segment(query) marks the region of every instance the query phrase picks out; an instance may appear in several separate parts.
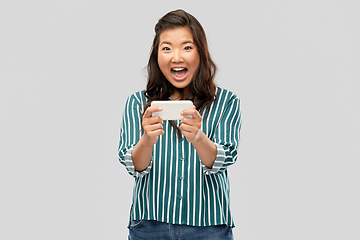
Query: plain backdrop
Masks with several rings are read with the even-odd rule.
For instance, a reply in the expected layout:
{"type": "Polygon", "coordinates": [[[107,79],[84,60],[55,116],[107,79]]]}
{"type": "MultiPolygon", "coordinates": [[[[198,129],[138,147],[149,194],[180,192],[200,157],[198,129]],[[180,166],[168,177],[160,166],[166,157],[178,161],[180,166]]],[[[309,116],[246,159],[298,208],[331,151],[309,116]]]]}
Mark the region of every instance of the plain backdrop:
{"type": "Polygon", "coordinates": [[[0,240],[127,239],[127,225],[132,193],[133,179],[118,161],[117,151],[122,114],[126,98],[134,92],[146,88],[145,70],[154,34],[154,27],[159,18],[170,11],[181,8],[193,14],[205,28],[212,57],[219,68],[215,83],[236,93],[241,100],[243,122],[238,162],[230,168],[232,210],[235,220],[234,239],[360,239],[360,93],[360,1],[341,0],[195,1],[125,1],[95,0],[91,1],[69,0],[54,1],[36,0],[28,1],[0,0],[0,240]]]}

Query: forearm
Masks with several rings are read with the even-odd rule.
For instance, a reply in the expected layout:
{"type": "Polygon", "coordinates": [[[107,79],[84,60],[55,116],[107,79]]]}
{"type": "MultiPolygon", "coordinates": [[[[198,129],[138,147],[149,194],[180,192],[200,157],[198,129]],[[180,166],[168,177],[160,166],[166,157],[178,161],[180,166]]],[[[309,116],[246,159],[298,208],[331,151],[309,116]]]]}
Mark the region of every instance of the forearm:
{"type": "Polygon", "coordinates": [[[146,144],[146,140],[144,138],[145,138],[143,135],[133,149],[132,154],[132,160],[136,171],[140,172],[145,170],[150,164],[151,162],[151,158],[153,149],[153,145],[146,144]]]}
{"type": "Polygon", "coordinates": [[[216,158],[217,154],[217,149],[214,143],[202,132],[201,132],[199,137],[198,140],[192,143],[200,159],[206,167],[210,168],[211,169],[216,158]]]}

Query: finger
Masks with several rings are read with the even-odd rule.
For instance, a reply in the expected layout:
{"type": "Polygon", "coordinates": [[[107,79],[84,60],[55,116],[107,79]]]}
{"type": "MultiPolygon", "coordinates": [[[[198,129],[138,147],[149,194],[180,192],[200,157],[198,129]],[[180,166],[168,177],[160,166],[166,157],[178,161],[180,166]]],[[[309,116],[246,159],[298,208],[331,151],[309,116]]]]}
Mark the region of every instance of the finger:
{"type": "Polygon", "coordinates": [[[184,116],[189,115],[193,117],[194,119],[198,119],[202,117],[201,116],[198,111],[194,108],[192,109],[188,109],[181,112],[181,115],[184,116]]]}
{"type": "Polygon", "coordinates": [[[142,127],[144,127],[144,130],[149,131],[151,131],[159,129],[163,129],[162,123],[156,123],[152,124],[146,124],[142,127]]]}
{"type": "Polygon", "coordinates": [[[200,128],[196,126],[185,124],[181,124],[180,126],[180,130],[184,132],[191,133],[192,133],[196,134],[199,130],[200,128]]]}
{"type": "Polygon", "coordinates": [[[160,135],[163,135],[164,133],[165,132],[161,129],[159,129],[149,132],[147,132],[146,135],[151,138],[156,137],[160,135]]]}
{"type": "Polygon", "coordinates": [[[143,125],[150,125],[158,123],[162,124],[163,122],[163,121],[160,117],[156,116],[152,117],[144,118],[143,121],[143,125]]]}
{"type": "Polygon", "coordinates": [[[164,133],[163,129],[162,124],[155,124],[151,125],[148,125],[144,127],[144,132],[149,136],[154,136],[161,135],[164,133]]]}
{"type": "Polygon", "coordinates": [[[200,119],[188,118],[186,117],[182,119],[181,122],[181,126],[182,124],[192,126],[198,128],[198,129],[201,128],[201,117],[200,119]]]}
{"type": "Polygon", "coordinates": [[[161,107],[155,106],[151,106],[147,108],[144,114],[144,118],[148,118],[152,117],[152,113],[157,112],[159,112],[163,110],[161,107]]]}

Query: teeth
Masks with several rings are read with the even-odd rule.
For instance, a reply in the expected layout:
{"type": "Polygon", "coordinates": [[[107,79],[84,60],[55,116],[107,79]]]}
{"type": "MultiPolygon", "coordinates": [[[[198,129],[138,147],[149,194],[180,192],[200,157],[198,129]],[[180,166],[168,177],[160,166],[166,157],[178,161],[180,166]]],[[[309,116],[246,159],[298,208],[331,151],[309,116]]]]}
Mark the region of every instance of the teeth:
{"type": "Polygon", "coordinates": [[[177,71],[181,71],[185,69],[186,68],[174,68],[171,70],[177,71]]]}

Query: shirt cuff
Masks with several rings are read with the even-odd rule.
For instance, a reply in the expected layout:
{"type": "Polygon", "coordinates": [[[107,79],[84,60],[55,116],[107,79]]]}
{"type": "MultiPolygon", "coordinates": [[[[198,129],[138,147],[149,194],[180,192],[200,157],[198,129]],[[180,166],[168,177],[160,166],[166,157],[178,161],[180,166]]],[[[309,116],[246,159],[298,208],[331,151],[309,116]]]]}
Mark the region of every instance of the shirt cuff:
{"type": "Polygon", "coordinates": [[[217,149],[217,155],[212,167],[213,168],[209,168],[206,166],[201,162],[203,169],[204,173],[207,175],[215,174],[221,169],[224,164],[225,160],[225,155],[226,157],[225,151],[223,148],[220,144],[214,143],[217,149]]]}
{"type": "Polygon", "coordinates": [[[136,171],[132,160],[132,154],[133,148],[130,148],[127,152],[125,156],[125,164],[126,168],[130,175],[131,175],[137,178],[141,178],[148,174],[150,171],[152,167],[153,162],[153,158],[151,158],[151,161],[148,167],[144,170],[140,172],[136,171]]]}

